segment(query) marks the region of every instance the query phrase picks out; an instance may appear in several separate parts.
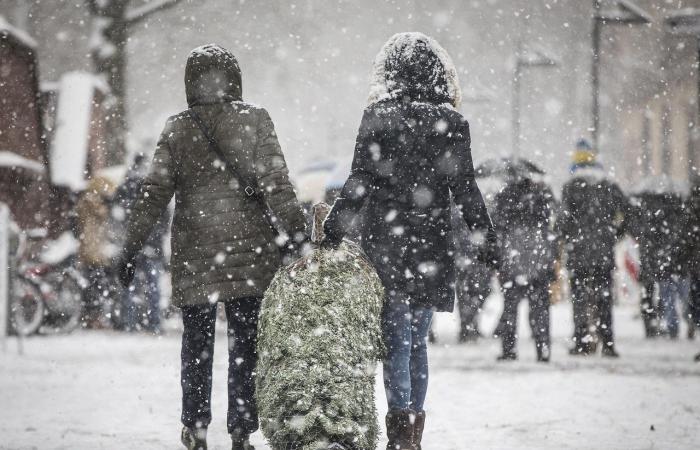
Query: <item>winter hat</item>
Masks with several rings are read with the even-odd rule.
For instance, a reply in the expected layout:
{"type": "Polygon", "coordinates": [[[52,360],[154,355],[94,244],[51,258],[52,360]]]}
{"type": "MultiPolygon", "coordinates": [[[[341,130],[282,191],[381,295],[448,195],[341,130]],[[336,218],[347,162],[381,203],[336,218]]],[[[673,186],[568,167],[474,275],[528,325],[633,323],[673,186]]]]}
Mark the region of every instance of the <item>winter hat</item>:
{"type": "Polygon", "coordinates": [[[574,152],[572,154],[572,164],[569,171],[572,173],[581,168],[586,167],[602,168],[602,165],[597,160],[597,152],[595,152],[588,140],[582,138],[577,141],[574,152]]]}
{"type": "Polygon", "coordinates": [[[435,40],[421,33],[416,32],[396,33],[384,45],[375,59],[369,98],[369,104],[388,98],[398,98],[405,97],[417,101],[423,101],[440,104],[447,103],[458,108],[461,102],[461,93],[456,69],[449,55],[435,40]]]}
{"type": "Polygon", "coordinates": [[[242,83],[240,67],[235,57],[231,52],[216,44],[208,44],[193,49],[188,57],[185,70],[185,82],[187,102],[190,107],[198,105],[242,100],[242,83]]]}

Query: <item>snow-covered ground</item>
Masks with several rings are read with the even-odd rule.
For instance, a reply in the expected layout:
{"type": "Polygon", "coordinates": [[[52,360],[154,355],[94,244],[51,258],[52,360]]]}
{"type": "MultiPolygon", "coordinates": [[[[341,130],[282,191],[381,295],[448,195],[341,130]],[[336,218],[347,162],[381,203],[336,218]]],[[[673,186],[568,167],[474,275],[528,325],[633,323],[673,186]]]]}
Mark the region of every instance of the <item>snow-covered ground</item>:
{"type": "MultiPolygon", "coordinates": [[[[700,449],[700,364],[692,363],[692,355],[700,349],[700,341],[642,340],[642,326],[633,305],[618,306],[615,316],[620,360],[574,358],[566,354],[571,326],[570,307],[565,304],[553,307],[553,332],[555,339],[552,364],[545,365],[534,363],[534,347],[527,337],[520,342],[521,360],[513,363],[495,363],[499,343],[488,338],[475,345],[456,345],[455,319],[449,315],[438,315],[437,324],[440,342],[430,348],[432,367],[427,407],[428,417],[424,441],[426,450],[472,449],[558,449],[567,448],[594,449],[700,449]]],[[[82,331],[67,336],[30,338],[24,344],[24,354],[19,356],[16,342],[10,339],[0,353],[0,449],[178,449],[180,424],[179,334],[176,330],[161,337],[82,331]]],[[[213,402],[214,419],[210,429],[210,449],[230,448],[225,428],[225,338],[221,331],[218,335],[213,402]]],[[[491,328],[499,312],[498,302],[488,302],[483,321],[485,330],[491,328]]],[[[252,439],[258,449],[268,449],[260,432],[252,439]]],[[[383,392],[378,383],[378,399],[381,415],[385,412],[383,392]]],[[[524,335],[529,335],[524,321],[520,326],[524,335]]]]}

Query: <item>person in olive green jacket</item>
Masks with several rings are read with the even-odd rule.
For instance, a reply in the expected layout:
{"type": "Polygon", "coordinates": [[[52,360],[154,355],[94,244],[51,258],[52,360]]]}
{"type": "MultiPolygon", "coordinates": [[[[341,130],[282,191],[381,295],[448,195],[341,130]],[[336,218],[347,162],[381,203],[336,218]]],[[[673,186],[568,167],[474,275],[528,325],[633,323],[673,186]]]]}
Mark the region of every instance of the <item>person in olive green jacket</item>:
{"type": "Polygon", "coordinates": [[[257,320],[261,299],[281,262],[278,238],[261,204],[266,203],[276,219],[275,225],[298,242],[306,239],[305,218],[289,178],[286,164],[270,117],[265,109],[243,102],[241,73],[234,55],[220,46],[210,44],[193,49],[187,60],[185,82],[188,110],[169,118],[158,142],[149,175],[145,179],[128,223],[125,247],[118,264],[122,283],[128,283],[133,275],[131,263],[170,200],[175,197],[171,264],[174,305],[182,309],[184,329],[182,349],[182,442],[190,449],[206,449],[206,429],[211,420],[210,406],[212,363],[217,302],[224,302],[228,321],[229,347],[229,408],[227,425],[233,441],[233,449],[251,449],[248,438],[258,427],[253,375],[257,357],[255,352],[257,320]],[[223,155],[221,160],[193,116],[192,110],[201,121],[223,155]],[[252,188],[262,196],[263,202],[248,193],[246,181],[256,184],[252,188]],[[225,164],[234,164],[240,179],[225,164]]]}

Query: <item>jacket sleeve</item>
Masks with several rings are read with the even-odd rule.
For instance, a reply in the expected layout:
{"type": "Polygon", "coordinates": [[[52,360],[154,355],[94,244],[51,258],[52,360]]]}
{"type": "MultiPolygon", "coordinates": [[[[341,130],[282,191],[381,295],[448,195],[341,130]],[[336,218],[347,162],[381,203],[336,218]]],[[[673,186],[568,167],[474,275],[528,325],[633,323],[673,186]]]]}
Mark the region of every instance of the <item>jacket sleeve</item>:
{"type": "Polygon", "coordinates": [[[151,233],[154,226],[162,216],[168,205],[174,193],[176,186],[176,165],[169,142],[171,122],[169,120],[159,139],[149,173],[141,185],[139,194],[132,208],[126,227],[126,237],[123,258],[129,262],[142,249],[145,242],[151,233]]]}
{"type": "Polygon", "coordinates": [[[266,110],[261,109],[257,129],[257,145],[255,153],[255,172],[258,189],[263,195],[266,202],[275,218],[281,222],[281,226],[291,237],[298,233],[306,233],[306,221],[302,209],[288,175],[288,169],[271,118],[266,110]]]}
{"type": "Polygon", "coordinates": [[[495,244],[496,236],[493,225],[481,193],[475,179],[475,173],[471,153],[471,141],[468,122],[462,119],[453,134],[449,162],[450,166],[448,181],[458,211],[472,231],[481,231],[485,233],[487,241],[495,244]]]}
{"type": "Polygon", "coordinates": [[[370,147],[378,142],[371,124],[371,112],[365,111],[361,123],[356,141],[351,172],[324,223],[324,232],[327,238],[337,242],[341,240],[351,228],[354,220],[367,199],[371,191],[376,188],[375,176],[371,166],[370,147]]]}

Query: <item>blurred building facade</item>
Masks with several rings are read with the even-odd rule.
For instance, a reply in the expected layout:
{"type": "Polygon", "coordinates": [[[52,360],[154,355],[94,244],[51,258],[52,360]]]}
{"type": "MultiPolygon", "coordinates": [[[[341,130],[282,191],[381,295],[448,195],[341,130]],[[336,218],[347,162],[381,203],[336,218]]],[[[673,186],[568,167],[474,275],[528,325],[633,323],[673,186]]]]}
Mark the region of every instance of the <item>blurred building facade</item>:
{"type": "MultiPolygon", "coordinates": [[[[566,181],[573,142],[590,134],[591,116],[590,66],[593,0],[438,0],[428,3],[418,0],[340,0],[336,1],[306,0],[279,3],[220,0],[182,0],[178,5],[140,24],[131,34],[128,47],[128,80],[126,94],[131,144],[156,139],[167,116],[186,108],[182,78],[185,60],[191,48],[214,41],[229,48],[237,55],[243,71],[244,99],[263,105],[270,111],[294,176],[318,158],[348,159],[352,154],[356,132],[367,97],[368,81],[374,57],[387,38],[398,31],[423,31],[439,40],[456,62],[465,99],[461,110],[471,123],[474,161],[511,153],[511,111],[514,56],[520,43],[538,47],[557,60],[555,68],[529,69],[522,74],[521,153],[546,168],[555,187],[566,181]]],[[[604,26],[601,53],[601,116],[600,151],[604,165],[629,189],[647,174],[666,173],[687,179],[693,134],[689,120],[696,96],[695,42],[688,38],[670,37],[663,29],[663,17],[676,9],[700,6],[700,0],[633,0],[655,18],[652,26],[604,26]]],[[[90,70],[91,21],[83,1],[0,0],[0,11],[35,36],[42,59],[41,81],[58,80],[65,71],[90,70]]],[[[615,0],[602,0],[604,7],[611,7],[615,0]]],[[[147,0],[132,0],[134,5],[144,4],[147,0]]]]}
{"type": "Polygon", "coordinates": [[[668,178],[681,187],[700,175],[700,146],[698,122],[698,38],[671,34],[664,26],[664,18],[681,7],[700,7],[700,1],[690,1],[665,3],[643,0],[637,0],[655,18],[651,25],[621,33],[608,43],[610,50],[609,57],[618,63],[606,70],[609,81],[606,97],[606,107],[610,114],[613,133],[611,144],[623,154],[627,165],[617,173],[629,188],[634,189],[651,177],[668,178]]]}
{"type": "Polygon", "coordinates": [[[46,220],[49,194],[48,176],[46,168],[47,158],[45,142],[42,136],[42,119],[41,115],[36,44],[30,36],[6,22],[0,15],[0,99],[0,202],[6,203],[18,224],[24,228],[33,228],[43,226],[46,220]]]}

